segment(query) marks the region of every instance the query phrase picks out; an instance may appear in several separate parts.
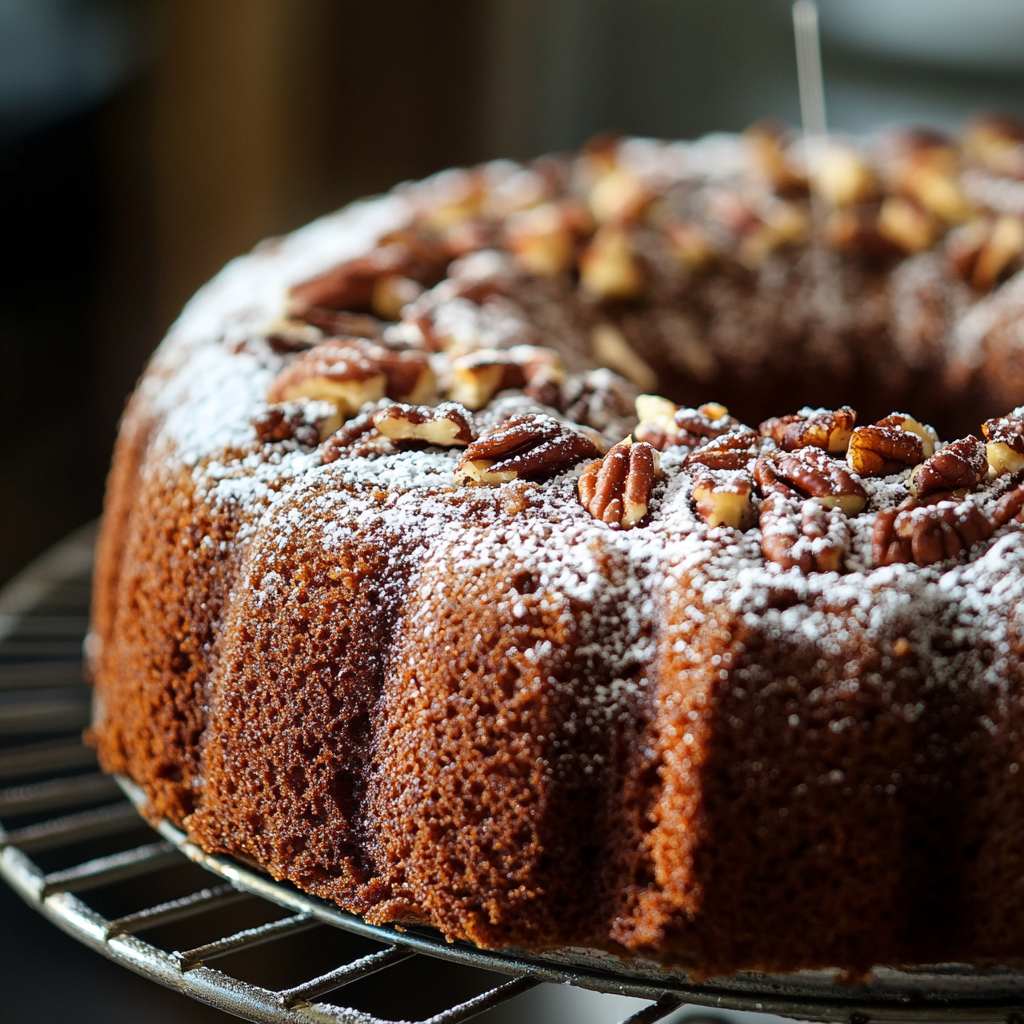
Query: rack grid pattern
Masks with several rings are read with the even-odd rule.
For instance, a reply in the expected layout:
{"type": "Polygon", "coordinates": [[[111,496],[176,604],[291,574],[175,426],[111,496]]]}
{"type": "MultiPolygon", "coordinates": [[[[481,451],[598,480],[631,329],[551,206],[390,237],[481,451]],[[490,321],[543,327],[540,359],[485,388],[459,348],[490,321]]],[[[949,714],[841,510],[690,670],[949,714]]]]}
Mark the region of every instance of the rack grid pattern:
{"type": "Polygon", "coordinates": [[[732,979],[727,986],[689,985],[684,977],[579,954],[532,956],[515,951],[490,952],[460,943],[449,944],[429,929],[378,928],[228,857],[208,856],[167,822],[152,832],[137,813],[144,795],[129,781],[99,774],[93,752],[80,741],[90,713],[89,692],[82,680],[81,649],[87,626],[93,531],[87,527],[52,549],[0,592],[0,788],[0,854],[0,874],[30,905],[81,942],[135,972],[217,1008],[254,1022],[342,1021],[351,1024],[385,1024],[379,1016],[320,999],[370,976],[427,956],[491,975],[481,992],[419,1019],[424,1024],[457,1024],[547,981],[650,1000],[622,1024],[648,1024],[662,1019],[684,1004],[775,1013],[800,1019],[845,1022],[933,1020],[1021,1023],[1024,1018],[1024,977],[1008,970],[984,976],[956,967],[884,974],[882,988],[841,989],[828,977],[732,979]],[[264,945],[284,943],[322,925],[339,929],[362,942],[362,951],[297,984],[277,988],[249,982],[211,964],[264,945]],[[84,893],[109,893],[124,885],[130,894],[162,892],[158,879],[191,864],[203,869],[199,886],[151,905],[109,916],[82,898],[84,893]],[[209,938],[209,919],[246,901],[260,904],[271,919],[209,938]],[[170,951],[140,935],[205,920],[204,939],[187,949],[170,951]]]}

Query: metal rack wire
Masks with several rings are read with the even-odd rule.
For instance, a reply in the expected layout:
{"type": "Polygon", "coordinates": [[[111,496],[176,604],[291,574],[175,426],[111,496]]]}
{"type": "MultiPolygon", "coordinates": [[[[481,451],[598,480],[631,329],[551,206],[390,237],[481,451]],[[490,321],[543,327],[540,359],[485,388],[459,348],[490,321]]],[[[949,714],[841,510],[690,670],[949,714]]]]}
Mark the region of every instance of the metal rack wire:
{"type": "Polygon", "coordinates": [[[231,858],[207,855],[167,822],[153,833],[136,812],[144,797],[131,782],[101,775],[79,735],[89,716],[89,692],[82,680],[81,645],[86,631],[92,535],[87,528],[55,547],[0,593],[0,786],[0,874],[30,905],[81,942],[135,972],[224,1011],[257,1022],[337,1021],[376,1024],[382,1019],[365,1010],[322,999],[352,992],[371,974],[399,969],[422,957],[436,958],[461,971],[479,991],[418,1019],[433,1024],[455,1024],[513,998],[544,981],[648,999],[650,1004],[626,1019],[631,1024],[659,1021],[683,1004],[774,1013],[799,1019],[848,1022],[925,1020],[1022,1022],[1024,1012],[1024,976],[1006,969],[982,973],[956,966],[901,971],[877,969],[866,986],[842,989],[828,971],[781,977],[743,976],[697,986],[652,964],[626,963],[582,949],[538,956],[516,951],[482,951],[463,943],[448,943],[429,929],[376,927],[231,858]],[[347,953],[316,975],[276,986],[255,983],[212,965],[272,944],[275,950],[323,926],[351,941],[347,953]],[[246,902],[241,927],[221,927],[246,902]]]}

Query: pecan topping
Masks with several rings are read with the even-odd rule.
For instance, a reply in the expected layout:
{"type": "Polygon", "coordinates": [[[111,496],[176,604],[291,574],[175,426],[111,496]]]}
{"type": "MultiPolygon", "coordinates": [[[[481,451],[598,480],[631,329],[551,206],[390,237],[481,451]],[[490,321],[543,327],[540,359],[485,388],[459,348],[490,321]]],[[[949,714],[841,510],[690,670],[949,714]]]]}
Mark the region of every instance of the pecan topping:
{"type": "Polygon", "coordinates": [[[492,429],[467,447],[455,469],[454,484],[497,484],[520,478],[542,478],[554,475],[584,460],[601,454],[594,442],[553,417],[541,414],[529,414],[514,417],[492,429]]]}
{"type": "Polygon", "coordinates": [[[340,459],[344,451],[350,455],[364,454],[375,449],[373,445],[365,443],[366,436],[372,432],[374,428],[372,411],[355,417],[336,430],[326,441],[321,450],[322,464],[330,464],[340,459]]]}
{"type": "Polygon", "coordinates": [[[701,470],[695,478],[691,494],[697,515],[711,528],[723,525],[744,531],[755,524],[756,516],[752,501],[754,485],[750,476],[744,472],[720,472],[701,470]]]}
{"type": "MultiPolygon", "coordinates": [[[[386,325],[375,317],[367,314],[345,312],[317,307],[313,307],[305,311],[301,319],[288,318],[315,327],[328,336],[343,336],[372,339],[376,339],[382,336],[386,325]]],[[[290,350],[300,350],[305,346],[295,346],[290,350]]],[[[280,335],[275,335],[271,340],[273,344],[280,335]]]]}
{"type": "Polygon", "coordinates": [[[996,503],[993,513],[993,518],[997,525],[1004,525],[1011,521],[1021,522],[1024,515],[1024,484],[1002,494],[996,503]]]}
{"type": "Polygon", "coordinates": [[[848,145],[832,142],[816,162],[811,180],[814,191],[832,207],[844,207],[864,202],[877,192],[877,184],[871,169],[861,154],[848,145]]]}
{"type": "Polygon", "coordinates": [[[713,470],[734,470],[749,469],[760,453],[761,438],[759,434],[748,428],[741,428],[712,439],[689,453],[686,458],[684,464],[688,469],[698,465],[713,470]]]}
{"type": "Polygon", "coordinates": [[[617,372],[642,390],[648,391],[657,385],[657,377],[653,370],[646,362],[631,346],[625,336],[619,328],[607,323],[599,323],[592,329],[590,341],[593,357],[599,365],[617,372]]]}
{"type": "Polygon", "coordinates": [[[558,389],[565,377],[561,359],[553,350],[539,346],[518,345],[506,350],[482,349],[454,358],[451,365],[453,377],[449,393],[450,400],[473,410],[481,409],[499,391],[509,388],[523,388],[541,401],[549,397],[556,401],[559,397],[558,389]]]}
{"type": "Polygon", "coordinates": [[[799,502],[779,493],[772,493],[763,502],[760,509],[761,547],[766,558],[786,569],[797,567],[805,574],[812,572],[840,572],[850,544],[850,532],[845,516],[837,509],[824,507],[812,500],[799,502]]]}
{"type": "Polygon", "coordinates": [[[879,211],[877,225],[880,235],[894,244],[907,254],[914,254],[930,247],[934,239],[936,226],[931,216],[917,203],[903,196],[890,196],[883,201],[879,211]]]}
{"type": "Polygon", "coordinates": [[[609,369],[601,368],[596,370],[571,375],[562,387],[562,411],[567,419],[599,431],[606,443],[614,443],[615,439],[631,432],[636,424],[634,408],[637,392],[635,386],[609,369]]]}
{"type": "Polygon", "coordinates": [[[972,502],[943,501],[938,504],[886,510],[878,513],[873,529],[873,561],[875,566],[913,562],[923,567],[962,554],[979,541],[988,539],[994,531],[996,525],[972,502]]]}
{"type": "Polygon", "coordinates": [[[938,491],[972,490],[982,480],[988,469],[985,445],[976,437],[970,436],[954,442],[937,452],[913,470],[910,480],[910,491],[915,497],[938,491]]]}
{"type": "Polygon", "coordinates": [[[634,433],[638,440],[644,440],[660,451],[674,445],[685,445],[694,448],[722,435],[733,431],[749,429],[730,415],[726,407],[718,403],[707,403],[696,409],[680,407],[666,399],[655,395],[640,395],[636,400],[636,410],[639,423],[634,433]]]}
{"type": "Polygon", "coordinates": [[[934,454],[937,438],[933,429],[902,413],[894,413],[872,426],[856,428],[852,434],[847,455],[847,462],[851,469],[862,475],[881,476],[898,472],[934,454]]]}
{"type": "Polygon", "coordinates": [[[341,426],[341,419],[334,405],[328,402],[312,401],[308,402],[289,402],[272,406],[251,420],[259,440],[265,444],[295,439],[300,444],[311,447],[319,444],[341,426]]]}
{"type": "Polygon", "coordinates": [[[424,354],[416,351],[394,351],[362,339],[329,339],[294,359],[273,381],[268,393],[268,401],[279,402],[305,397],[334,401],[342,418],[352,416],[363,404],[386,397],[418,403],[433,394],[434,375],[424,354]]]}
{"type": "Polygon", "coordinates": [[[660,474],[658,453],[648,444],[627,438],[611,448],[603,459],[588,463],[578,481],[578,494],[580,502],[594,518],[610,525],[628,529],[638,524],[647,515],[650,496],[656,479],[660,474]]]}
{"type": "Polygon", "coordinates": [[[447,402],[435,407],[394,404],[373,414],[373,424],[380,433],[396,442],[416,442],[444,447],[465,446],[471,443],[474,437],[471,413],[458,404],[447,402]]]}
{"type": "Polygon", "coordinates": [[[600,228],[589,245],[579,256],[580,279],[583,289],[593,297],[600,300],[637,298],[644,289],[644,274],[636,253],[634,245],[627,231],[618,225],[610,224],[600,228]]]}
{"type": "Polygon", "coordinates": [[[792,451],[807,447],[817,447],[833,454],[841,454],[847,451],[856,419],[856,412],[847,405],[837,410],[803,408],[798,413],[770,419],[760,424],[759,430],[762,435],[771,439],[783,450],[792,451]]]}
{"type": "Polygon", "coordinates": [[[528,272],[543,277],[552,277],[567,271],[573,264],[577,239],[592,230],[592,222],[586,209],[571,200],[550,202],[516,213],[509,217],[505,229],[509,248],[520,265],[528,272]]]}
{"type": "MultiPolygon", "coordinates": [[[[402,277],[429,287],[441,280],[452,254],[448,249],[412,230],[404,230],[384,237],[373,251],[366,256],[346,261],[315,277],[292,288],[289,294],[289,312],[303,318],[310,309],[317,308],[364,313],[379,311],[374,308],[374,295],[378,282],[385,277],[402,277]]],[[[380,314],[393,312],[389,309],[380,314]]]]}
{"type": "Polygon", "coordinates": [[[1024,255],[1024,223],[1016,216],[1002,215],[993,222],[976,221],[954,231],[947,238],[946,247],[950,261],[961,278],[980,291],[986,291],[1016,262],[1024,255]]]}
{"type": "Polygon", "coordinates": [[[987,441],[986,450],[987,459],[991,472],[996,476],[1018,472],[1024,469],[1024,406],[1005,417],[989,420],[982,425],[982,431],[987,441]]]}
{"type": "Polygon", "coordinates": [[[805,448],[791,453],[776,451],[758,458],[754,470],[754,477],[766,498],[772,495],[794,499],[809,499],[827,508],[838,508],[848,516],[856,515],[866,506],[867,493],[856,475],[850,472],[840,463],[816,448],[805,448]]]}

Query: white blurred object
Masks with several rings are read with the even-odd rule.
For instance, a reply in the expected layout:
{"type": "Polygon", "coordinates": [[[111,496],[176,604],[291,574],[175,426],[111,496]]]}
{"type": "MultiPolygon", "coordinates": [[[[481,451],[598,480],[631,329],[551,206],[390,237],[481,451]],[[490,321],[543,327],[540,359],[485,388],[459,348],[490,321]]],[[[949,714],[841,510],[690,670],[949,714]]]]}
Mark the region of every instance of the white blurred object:
{"type": "Polygon", "coordinates": [[[1024,2],[1020,0],[820,0],[821,29],[826,38],[851,48],[888,56],[971,70],[1010,72],[1024,72],[1024,2]]]}

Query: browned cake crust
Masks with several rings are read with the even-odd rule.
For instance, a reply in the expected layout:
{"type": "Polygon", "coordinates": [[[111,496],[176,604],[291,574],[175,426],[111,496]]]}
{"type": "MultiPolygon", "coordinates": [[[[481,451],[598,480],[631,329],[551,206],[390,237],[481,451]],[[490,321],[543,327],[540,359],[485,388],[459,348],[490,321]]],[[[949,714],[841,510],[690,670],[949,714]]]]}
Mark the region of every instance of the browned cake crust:
{"type": "Polygon", "coordinates": [[[180,824],[203,849],[237,854],[374,922],[422,922],[485,947],[585,946],[661,960],[701,978],[735,972],[837,968],[857,977],[877,964],[1018,962],[1024,955],[1024,725],[1019,657],[1024,646],[1024,408],[978,425],[1024,399],[1024,188],[1013,173],[1021,141],[1004,122],[979,121],[958,144],[912,131],[834,148],[808,182],[797,147],[774,128],[680,144],[603,140],[577,158],[449,172],[315,223],[232,264],[193,300],[158,352],[127,411],[114,459],[98,556],[91,646],[98,701],[93,733],[104,769],[128,774],[148,792],[151,815],[180,824]]]}

